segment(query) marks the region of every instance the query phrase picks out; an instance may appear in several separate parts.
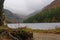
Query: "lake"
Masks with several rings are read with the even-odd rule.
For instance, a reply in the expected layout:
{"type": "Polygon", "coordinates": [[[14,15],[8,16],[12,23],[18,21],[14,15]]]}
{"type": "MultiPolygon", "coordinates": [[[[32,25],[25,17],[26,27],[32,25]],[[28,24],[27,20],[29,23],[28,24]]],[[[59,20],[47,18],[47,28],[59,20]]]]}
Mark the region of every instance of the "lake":
{"type": "Polygon", "coordinates": [[[34,29],[45,29],[43,30],[49,29],[53,29],[57,26],[58,27],[60,27],[60,23],[21,23],[17,24],[7,24],[9,28],[14,28],[23,27],[27,26],[26,27],[34,29]]]}

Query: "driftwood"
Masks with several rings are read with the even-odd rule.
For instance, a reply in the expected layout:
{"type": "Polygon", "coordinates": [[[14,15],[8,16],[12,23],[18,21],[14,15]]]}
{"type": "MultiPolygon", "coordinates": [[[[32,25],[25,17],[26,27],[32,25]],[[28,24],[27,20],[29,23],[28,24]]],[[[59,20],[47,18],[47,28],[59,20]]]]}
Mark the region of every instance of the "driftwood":
{"type": "Polygon", "coordinates": [[[3,36],[6,36],[7,34],[8,38],[5,39],[8,39],[9,38],[9,40],[11,39],[14,40],[20,40],[18,38],[13,36],[10,32],[5,31],[1,33],[0,36],[0,40],[4,40],[3,36]]]}
{"type": "Polygon", "coordinates": [[[23,33],[21,34],[19,33],[19,34],[15,34],[16,32],[14,32],[13,34],[12,33],[5,30],[0,34],[0,40],[5,40],[6,39],[6,40],[32,40],[33,37],[33,34],[30,33],[27,33],[27,34],[26,33],[23,33]],[[22,38],[23,35],[23,38],[22,38]],[[14,34],[14,35],[13,34],[14,34]],[[26,35],[25,34],[26,34],[26,35]]]}

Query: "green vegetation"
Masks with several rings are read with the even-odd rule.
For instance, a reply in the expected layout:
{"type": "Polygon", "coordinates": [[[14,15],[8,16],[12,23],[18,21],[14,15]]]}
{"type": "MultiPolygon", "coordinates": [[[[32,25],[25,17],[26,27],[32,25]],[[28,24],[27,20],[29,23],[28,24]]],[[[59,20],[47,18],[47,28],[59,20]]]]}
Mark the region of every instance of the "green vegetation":
{"type": "Polygon", "coordinates": [[[60,30],[33,30],[34,32],[43,33],[51,33],[56,34],[60,34],[60,30]]]}
{"type": "Polygon", "coordinates": [[[24,27],[15,29],[11,29],[7,27],[0,27],[0,33],[4,31],[6,31],[10,32],[14,34],[20,34],[25,33],[23,34],[27,33],[26,34],[32,33],[31,34],[34,32],[45,33],[53,33],[60,34],[60,28],[57,28],[57,27],[54,29],[45,30],[35,29],[28,28],[24,27]]]}
{"type": "Polygon", "coordinates": [[[51,33],[56,34],[60,34],[60,28],[55,28],[55,29],[43,30],[38,29],[34,29],[33,32],[44,33],[51,33]]]}
{"type": "Polygon", "coordinates": [[[18,28],[14,29],[9,28],[6,26],[2,27],[1,25],[0,28],[0,33],[4,31],[5,31],[17,34],[24,33],[29,33],[27,34],[35,32],[46,33],[60,33],[60,27],[57,27],[56,25],[55,29],[50,29],[46,30],[34,29],[29,28],[25,27],[18,28]]]}
{"type": "Polygon", "coordinates": [[[48,22],[46,23],[51,22],[60,22],[60,7],[55,7],[57,8],[53,8],[49,10],[45,10],[41,12],[36,15],[31,17],[24,21],[24,23],[37,23],[48,22]]]}

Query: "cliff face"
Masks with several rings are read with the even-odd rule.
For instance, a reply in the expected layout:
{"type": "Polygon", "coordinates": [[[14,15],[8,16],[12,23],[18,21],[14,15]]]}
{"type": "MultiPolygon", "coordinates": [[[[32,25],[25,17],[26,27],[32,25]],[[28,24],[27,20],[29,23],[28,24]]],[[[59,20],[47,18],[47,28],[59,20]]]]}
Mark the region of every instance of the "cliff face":
{"type": "Polygon", "coordinates": [[[4,23],[3,22],[4,19],[3,14],[3,6],[4,0],[0,0],[0,25],[1,27],[4,23]]]}

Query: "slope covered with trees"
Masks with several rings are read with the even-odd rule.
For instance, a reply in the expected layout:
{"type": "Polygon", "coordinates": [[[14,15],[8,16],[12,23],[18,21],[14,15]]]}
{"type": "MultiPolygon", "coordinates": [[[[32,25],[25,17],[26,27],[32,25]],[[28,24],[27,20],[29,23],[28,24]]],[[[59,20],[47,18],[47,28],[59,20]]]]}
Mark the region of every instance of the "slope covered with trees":
{"type": "Polygon", "coordinates": [[[47,22],[60,22],[60,7],[55,7],[57,8],[51,8],[53,9],[43,11],[34,16],[31,17],[24,21],[24,22],[29,23],[34,23],[47,22]]]}
{"type": "Polygon", "coordinates": [[[51,22],[49,23],[54,22],[60,22],[60,0],[56,0],[54,1],[49,5],[45,7],[42,11],[43,12],[39,12],[38,14],[31,17],[24,21],[24,23],[44,23],[48,22],[46,23],[51,22]]]}

